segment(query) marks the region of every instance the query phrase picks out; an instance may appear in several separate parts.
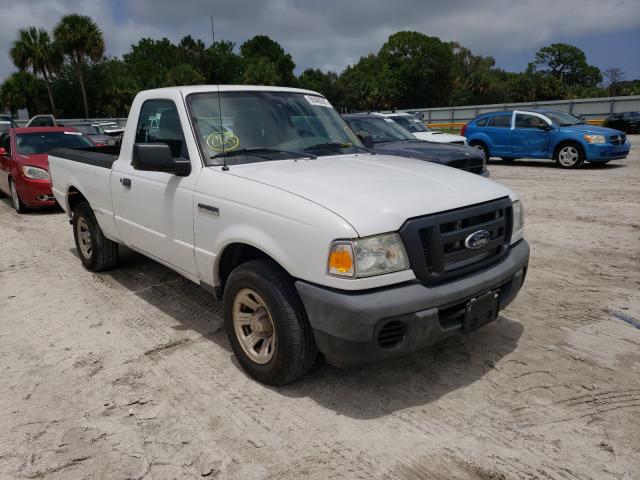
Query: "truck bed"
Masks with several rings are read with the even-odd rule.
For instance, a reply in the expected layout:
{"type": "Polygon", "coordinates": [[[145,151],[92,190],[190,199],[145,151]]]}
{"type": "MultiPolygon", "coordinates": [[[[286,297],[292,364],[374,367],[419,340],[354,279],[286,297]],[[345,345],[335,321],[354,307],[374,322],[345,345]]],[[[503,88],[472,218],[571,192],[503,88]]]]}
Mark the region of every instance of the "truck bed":
{"type": "Polygon", "coordinates": [[[70,196],[81,195],[85,197],[90,204],[105,235],[109,238],[117,240],[117,231],[115,227],[111,197],[111,169],[117,158],[121,148],[117,146],[97,147],[79,150],[71,149],[54,149],[49,154],[49,170],[51,178],[53,194],[60,205],[71,218],[70,196]]]}

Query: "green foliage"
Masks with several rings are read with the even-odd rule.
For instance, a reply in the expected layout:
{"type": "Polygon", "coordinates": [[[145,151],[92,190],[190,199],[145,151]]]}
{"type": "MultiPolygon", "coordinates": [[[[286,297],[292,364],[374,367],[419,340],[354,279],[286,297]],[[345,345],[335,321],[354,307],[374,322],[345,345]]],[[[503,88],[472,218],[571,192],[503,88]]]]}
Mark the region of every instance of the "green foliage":
{"type": "Polygon", "coordinates": [[[527,71],[541,73],[545,75],[554,77],[569,87],[579,86],[584,87],[594,87],[602,81],[602,75],[600,71],[597,67],[589,65],[586,60],[586,56],[583,51],[572,45],[561,43],[556,43],[549,46],[541,48],[536,54],[533,62],[529,64],[527,71]]]}
{"type": "Polygon", "coordinates": [[[278,85],[280,82],[280,76],[276,64],[264,57],[257,57],[247,61],[245,66],[243,78],[243,83],[257,85],[278,85]]]}
{"type": "Polygon", "coordinates": [[[89,118],[89,112],[85,82],[83,72],[86,64],[91,61],[95,62],[103,58],[105,47],[103,36],[101,31],[95,22],[89,17],[76,14],[63,16],[54,30],[54,35],[55,41],[61,52],[67,56],[75,67],[82,94],[85,118],[89,118]]]}
{"type": "Polygon", "coordinates": [[[262,78],[272,80],[269,63],[273,64],[276,72],[276,76],[273,84],[284,86],[295,86],[297,82],[293,71],[295,67],[295,65],[290,54],[286,53],[279,43],[264,35],[257,35],[243,43],[240,47],[241,54],[245,61],[245,70],[252,71],[248,76],[245,71],[245,78],[255,78],[257,73],[261,75],[268,75],[262,78]]]}
{"type": "Polygon", "coordinates": [[[6,107],[14,116],[19,109],[26,108],[33,114],[46,113],[47,109],[47,93],[44,81],[29,73],[21,71],[10,75],[3,83],[0,87],[0,103],[6,107]]]}

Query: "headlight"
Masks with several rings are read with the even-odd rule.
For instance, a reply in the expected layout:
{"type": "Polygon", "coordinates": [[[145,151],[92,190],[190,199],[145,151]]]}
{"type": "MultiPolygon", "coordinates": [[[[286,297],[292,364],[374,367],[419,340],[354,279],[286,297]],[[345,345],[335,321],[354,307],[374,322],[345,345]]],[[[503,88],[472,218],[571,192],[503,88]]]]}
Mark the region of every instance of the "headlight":
{"type": "Polygon", "coordinates": [[[328,262],[328,273],[335,276],[355,278],[369,277],[409,269],[409,263],[405,248],[400,237],[397,233],[389,233],[380,235],[350,240],[342,240],[333,242],[330,251],[328,262]]]}
{"type": "Polygon", "coordinates": [[[23,166],[23,174],[28,178],[42,180],[49,180],[49,176],[46,170],[39,168],[31,166],[23,166]]]}
{"type": "Polygon", "coordinates": [[[583,136],[584,140],[588,142],[588,143],[597,144],[602,144],[606,143],[606,137],[602,135],[593,135],[587,134],[583,136]]]}
{"type": "Polygon", "coordinates": [[[523,234],[524,226],[524,211],[521,200],[515,200],[512,204],[513,225],[512,238],[511,243],[514,243],[522,238],[523,234]]]}

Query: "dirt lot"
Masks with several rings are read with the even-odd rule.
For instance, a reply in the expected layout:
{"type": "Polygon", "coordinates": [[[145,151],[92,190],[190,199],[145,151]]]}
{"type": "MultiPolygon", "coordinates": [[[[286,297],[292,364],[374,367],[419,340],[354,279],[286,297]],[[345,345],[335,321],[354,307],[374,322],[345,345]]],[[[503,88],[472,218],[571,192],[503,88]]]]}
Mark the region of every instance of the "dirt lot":
{"type": "MultiPolygon", "coordinates": [[[[71,229],[60,211],[16,215],[5,197],[0,204],[0,478],[107,478],[370,479],[640,479],[640,330],[630,324],[640,317],[640,149],[636,146],[631,159],[609,166],[571,171],[558,170],[547,162],[520,161],[508,166],[496,161],[491,166],[492,177],[521,193],[527,213],[526,235],[533,250],[525,289],[496,322],[465,337],[455,338],[405,359],[352,371],[341,371],[320,362],[304,380],[286,388],[269,389],[246,378],[233,357],[221,328],[220,305],[205,292],[167,269],[130,252],[123,254],[118,270],[95,276],[82,268],[74,250],[71,229]]],[[[640,146],[640,135],[631,140],[640,146]]]]}

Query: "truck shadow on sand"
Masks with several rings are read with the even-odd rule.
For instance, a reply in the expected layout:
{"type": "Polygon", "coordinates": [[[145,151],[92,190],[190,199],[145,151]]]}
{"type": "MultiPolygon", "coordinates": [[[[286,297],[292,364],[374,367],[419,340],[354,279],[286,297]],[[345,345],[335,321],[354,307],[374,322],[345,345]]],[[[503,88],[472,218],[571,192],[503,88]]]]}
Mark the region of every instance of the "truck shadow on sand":
{"type": "MultiPolygon", "coordinates": [[[[292,398],[310,398],[318,404],[341,415],[359,419],[377,418],[409,407],[425,405],[477,381],[496,368],[503,358],[515,349],[523,332],[523,325],[501,315],[495,322],[465,336],[457,336],[406,357],[353,369],[340,369],[327,364],[322,357],[304,378],[288,386],[270,389],[276,394],[292,398]]],[[[195,331],[228,351],[230,361],[244,374],[232,353],[223,328],[220,302],[202,288],[154,261],[127,249],[122,249],[117,267],[105,275],[178,322],[174,329],[195,331]]]]}

